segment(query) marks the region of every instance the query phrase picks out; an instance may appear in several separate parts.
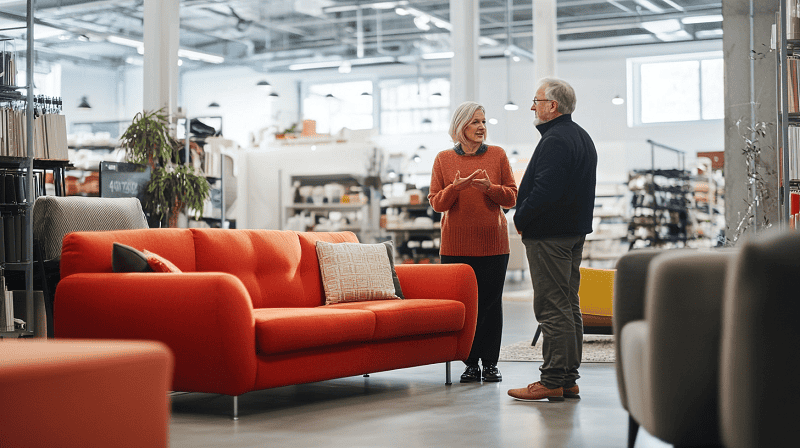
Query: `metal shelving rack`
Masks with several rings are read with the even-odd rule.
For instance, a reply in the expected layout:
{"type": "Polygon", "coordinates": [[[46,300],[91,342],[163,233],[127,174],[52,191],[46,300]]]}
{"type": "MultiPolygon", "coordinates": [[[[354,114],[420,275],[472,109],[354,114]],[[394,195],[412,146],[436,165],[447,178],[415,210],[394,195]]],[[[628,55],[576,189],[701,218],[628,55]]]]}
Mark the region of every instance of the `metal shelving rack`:
{"type": "MultiPolygon", "coordinates": [[[[9,332],[0,332],[0,338],[11,337],[33,336],[35,332],[33,289],[32,255],[33,251],[32,215],[33,201],[33,160],[34,156],[33,133],[34,114],[33,101],[33,80],[34,64],[33,45],[34,7],[33,0],[27,0],[26,29],[27,46],[26,51],[26,84],[17,88],[26,90],[26,124],[27,128],[26,137],[27,157],[1,157],[0,161],[6,165],[17,166],[26,171],[24,214],[24,233],[25,231],[23,261],[18,263],[5,263],[3,267],[7,270],[25,271],[25,288],[26,328],[9,332]]],[[[23,26],[10,28],[0,29],[0,33],[16,29],[23,29],[23,26]]]]}
{"type": "MultiPolygon", "coordinates": [[[[789,88],[788,69],[788,56],[800,56],[800,40],[791,40],[787,38],[787,1],[779,1],[779,11],[776,16],[776,39],[777,55],[776,59],[777,67],[776,73],[777,81],[777,122],[778,142],[783,151],[777,151],[778,156],[777,165],[780,170],[779,178],[780,182],[779,201],[780,206],[779,221],[781,228],[789,227],[790,209],[790,184],[793,176],[798,177],[800,173],[790,173],[790,152],[794,152],[794,158],[798,157],[797,148],[789,148],[789,127],[800,126],[800,113],[790,113],[788,93],[789,88]]],[[[795,85],[795,91],[800,90],[800,85],[795,85]]]]}

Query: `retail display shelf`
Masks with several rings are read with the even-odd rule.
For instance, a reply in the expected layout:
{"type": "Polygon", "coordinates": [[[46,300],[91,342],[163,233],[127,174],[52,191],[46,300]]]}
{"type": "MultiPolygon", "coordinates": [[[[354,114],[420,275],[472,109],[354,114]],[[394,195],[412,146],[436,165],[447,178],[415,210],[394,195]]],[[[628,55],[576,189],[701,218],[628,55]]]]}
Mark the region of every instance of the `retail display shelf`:
{"type": "Polygon", "coordinates": [[[343,203],[335,203],[313,204],[304,204],[295,204],[287,206],[287,209],[294,210],[322,210],[329,211],[346,210],[346,211],[359,210],[367,204],[343,203]]]}

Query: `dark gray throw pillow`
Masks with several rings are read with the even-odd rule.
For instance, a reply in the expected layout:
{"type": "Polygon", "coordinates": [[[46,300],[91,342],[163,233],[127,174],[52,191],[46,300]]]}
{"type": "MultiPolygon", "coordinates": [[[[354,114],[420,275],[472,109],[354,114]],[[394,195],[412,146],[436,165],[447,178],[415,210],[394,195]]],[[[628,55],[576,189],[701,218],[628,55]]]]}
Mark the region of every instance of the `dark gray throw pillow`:
{"type": "Polygon", "coordinates": [[[115,242],[114,241],[112,253],[112,269],[114,273],[127,272],[154,272],[149,264],[146,255],[142,252],[132,247],[115,242]]]}
{"type": "Polygon", "coordinates": [[[393,241],[387,241],[383,243],[386,247],[389,259],[395,291],[395,295],[401,299],[405,299],[404,298],[399,280],[395,270],[393,241]]]}

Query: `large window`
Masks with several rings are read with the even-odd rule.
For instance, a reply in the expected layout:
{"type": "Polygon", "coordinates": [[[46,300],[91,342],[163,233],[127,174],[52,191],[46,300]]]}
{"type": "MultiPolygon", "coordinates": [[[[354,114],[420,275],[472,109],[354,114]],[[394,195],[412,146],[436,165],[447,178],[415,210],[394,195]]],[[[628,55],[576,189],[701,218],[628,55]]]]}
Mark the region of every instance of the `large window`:
{"type": "Polygon", "coordinates": [[[316,120],[316,132],[323,134],[327,133],[335,134],[345,127],[352,130],[372,129],[374,125],[373,112],[373,85],[371,81],[357,81],[344,83],[328,84],[314,84],[309,86],[306,98],[303,103],[304,119],[316,120]]]}
{"type": "Polygon", "coordinates": [[[381,102],[381,134],[386,135],[437,132],[445,132],[449,129],[450,113],[450,81],[444,78],[424,79],[405,79],[385,80],[380,82],[381,102]]]}
{"type": "Polygon", "coordinates": [[[724,119],[724,91],[723,60],[720,52],[662,57],[628,59],[629,109],[629,125],[633,126],[638,125],[674,122],[724,119]]]}

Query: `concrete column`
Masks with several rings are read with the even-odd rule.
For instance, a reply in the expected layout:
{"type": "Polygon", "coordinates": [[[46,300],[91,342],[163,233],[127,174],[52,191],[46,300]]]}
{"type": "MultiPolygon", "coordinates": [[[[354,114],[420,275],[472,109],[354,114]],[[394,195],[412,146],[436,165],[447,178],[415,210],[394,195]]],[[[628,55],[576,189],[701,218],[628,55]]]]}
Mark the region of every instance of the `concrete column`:
{"type": "Polygon", "coordinates": [[[732,239],[741,220],[745,216],[750,200],[750,187],[747,176],[747,166],[743,150],[746,146],[745,137],[753,138],[746,129],[762,122],[768,123],[768,134],[764,137],[758,137],[758,144],[761,149],[761,157],[757,172],[766,180],[766,194],[757,211],[757,229],[761,229],[765,218],[774,225],[779,224],[779,192],[776,149],[778,145],[776,131],[777,110],[776,103],[776,54],[769,51],[772,27],[779,7],[779,0],[726,0],[722,2],[723,22],[723,42],[725,73],[725,167],[725,200],[726,238],[732,239]]]}
{"type": "Polygon", "coordinates": [[[478,87],[479,59],[478,48],[480,35],[479,20],[479,0],[459,0],[450,2],[450,15],[452,26],[451,36],[453,45],[454,55],[451,62],[451,110],[453,110],[464,101],[480,101],[478,97],[478,87]]]}
{"type": "Polygon", "coordinates": [[[557,31],[556,0],[533,0],[532,4],[533,10],[533,47],[536,81],[545,77],[553,77],[557,76],[557,65],[556,61],[558,40],[557,31]]]}
{"type": "Polygon", "coordinates": [[[143,104],[144,110],[150,111],[164,108],[166,113],[173,116],[177,109],[178,75],[179,23],[179,0],[144,0],[144,46],[143,69],[144,76],[143,85],[143,104]]]}

